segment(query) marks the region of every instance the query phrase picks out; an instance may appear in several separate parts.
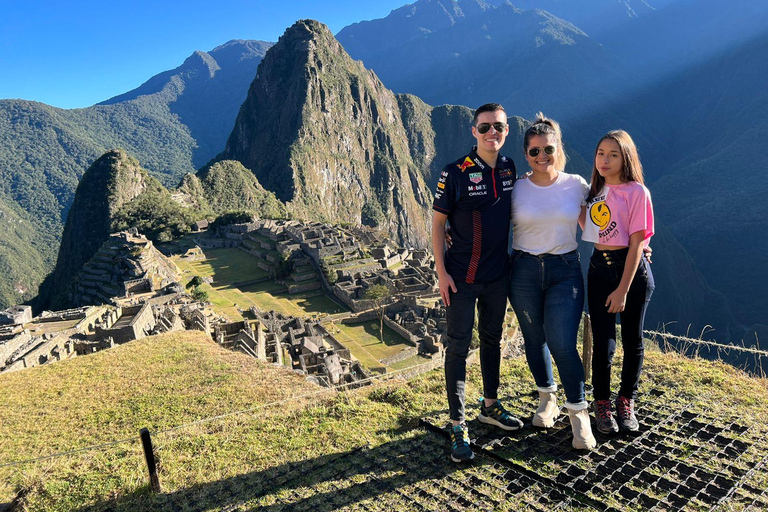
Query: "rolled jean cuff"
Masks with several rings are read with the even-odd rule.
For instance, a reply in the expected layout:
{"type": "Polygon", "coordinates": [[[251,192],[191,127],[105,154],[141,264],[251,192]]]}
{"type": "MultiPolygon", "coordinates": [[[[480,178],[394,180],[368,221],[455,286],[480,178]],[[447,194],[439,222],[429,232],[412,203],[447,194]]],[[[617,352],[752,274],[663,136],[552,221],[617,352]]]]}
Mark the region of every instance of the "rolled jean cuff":
{"type": "Polygon", "coordinates": [[[547,387],[537,387],[538,392],[549,392],[549,393],[558,391],[557,390],[557,386],[555,383],[554,385],[547,387]]]}
{"type": "Polygon", "coordinates": [[[570,410],[574,411],[578,411],[583,410],[588,408],[588,404],[586,401],[582,401],[577,403],[565,402],[565,407],[570,410]]]}

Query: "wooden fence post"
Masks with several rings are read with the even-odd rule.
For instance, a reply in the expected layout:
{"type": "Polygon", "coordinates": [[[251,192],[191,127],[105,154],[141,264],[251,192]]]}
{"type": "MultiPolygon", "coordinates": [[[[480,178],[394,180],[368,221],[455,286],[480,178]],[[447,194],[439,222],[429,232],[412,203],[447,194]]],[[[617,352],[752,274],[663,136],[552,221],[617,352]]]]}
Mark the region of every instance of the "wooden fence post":
{"type": "Polygon", "coordinates": [[[140,434],[145,456],[150,478],[150,484],[151,488],[154,493],[160,493],[161,489],[159,479],[157,473],[156,462],[153,449],[149,430],[146,428],[142,428],[140,434]]]}
{"type": "Polygon", "coordinates": [[[590,316],[591,315],[584,313],[583,332],[583,348],[582,359],[584,368],[585,382],[589,381],[591,377],[592,348],[592,334],[590,316]]]}

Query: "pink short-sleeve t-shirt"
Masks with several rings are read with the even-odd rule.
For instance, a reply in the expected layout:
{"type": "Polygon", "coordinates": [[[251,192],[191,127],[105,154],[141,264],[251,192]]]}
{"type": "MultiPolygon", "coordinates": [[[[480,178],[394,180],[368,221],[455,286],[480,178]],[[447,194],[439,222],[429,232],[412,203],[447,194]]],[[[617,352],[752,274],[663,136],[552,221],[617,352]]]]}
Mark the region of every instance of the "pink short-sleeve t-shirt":
{"type": "Polygon", "coordinates": [[[634,181],[617,185],[606,185],[598,195],[587,203],[586,221],[582,238],[586,241],[605,245],[620,246],[628,246],[630,236],[639,231],[644,231],[644,245],[647,246],[654,232],[654,219],[652,203],[649,191],[644,185],[634,181]]]}

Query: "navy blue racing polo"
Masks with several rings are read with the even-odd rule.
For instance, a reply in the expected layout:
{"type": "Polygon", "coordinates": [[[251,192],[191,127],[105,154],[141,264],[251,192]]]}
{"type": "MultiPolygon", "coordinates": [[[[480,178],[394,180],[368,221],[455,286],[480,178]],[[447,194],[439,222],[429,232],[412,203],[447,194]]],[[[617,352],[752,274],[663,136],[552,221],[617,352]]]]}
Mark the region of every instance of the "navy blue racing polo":
{"type": "Polygon", "coordinates": [[[516,170],[513,160],[499,155],[496,168],[492,168],[477,155],[475,146],[469,154],[446,166],[441,173],[434,197],[433,210],[447,215],[451,228],[452,246],[445,252],[445,265],[447,271],[455,281],[463,281],[467,283],[487,283],[502,277],[509,269],[507,246],[510,225],[511,195],[516,176],[516,170]]]}

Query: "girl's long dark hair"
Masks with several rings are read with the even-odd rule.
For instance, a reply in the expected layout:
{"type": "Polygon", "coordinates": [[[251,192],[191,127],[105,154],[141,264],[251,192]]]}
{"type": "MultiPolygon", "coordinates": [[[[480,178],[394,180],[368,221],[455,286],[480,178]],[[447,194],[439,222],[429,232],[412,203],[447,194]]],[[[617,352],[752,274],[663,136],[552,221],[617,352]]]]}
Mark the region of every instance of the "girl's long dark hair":
{"type": "Polygon", "coordinates": [[[590,189],[587,201],[591,200],[595,197],[600,194],[605,184],[605,179],[599,174],[595,162],[599,146],[605,139],[613,139],[619,146],[623,161],[623,165],[620,177],[622,182],[626,182],[635,181],[642,184],[644,183],[643,171],[636,146],[630,135],[625,130],[614,130],[609,132],[601,138],[596,147],[593,162],[593,168],[590,189]]]}

